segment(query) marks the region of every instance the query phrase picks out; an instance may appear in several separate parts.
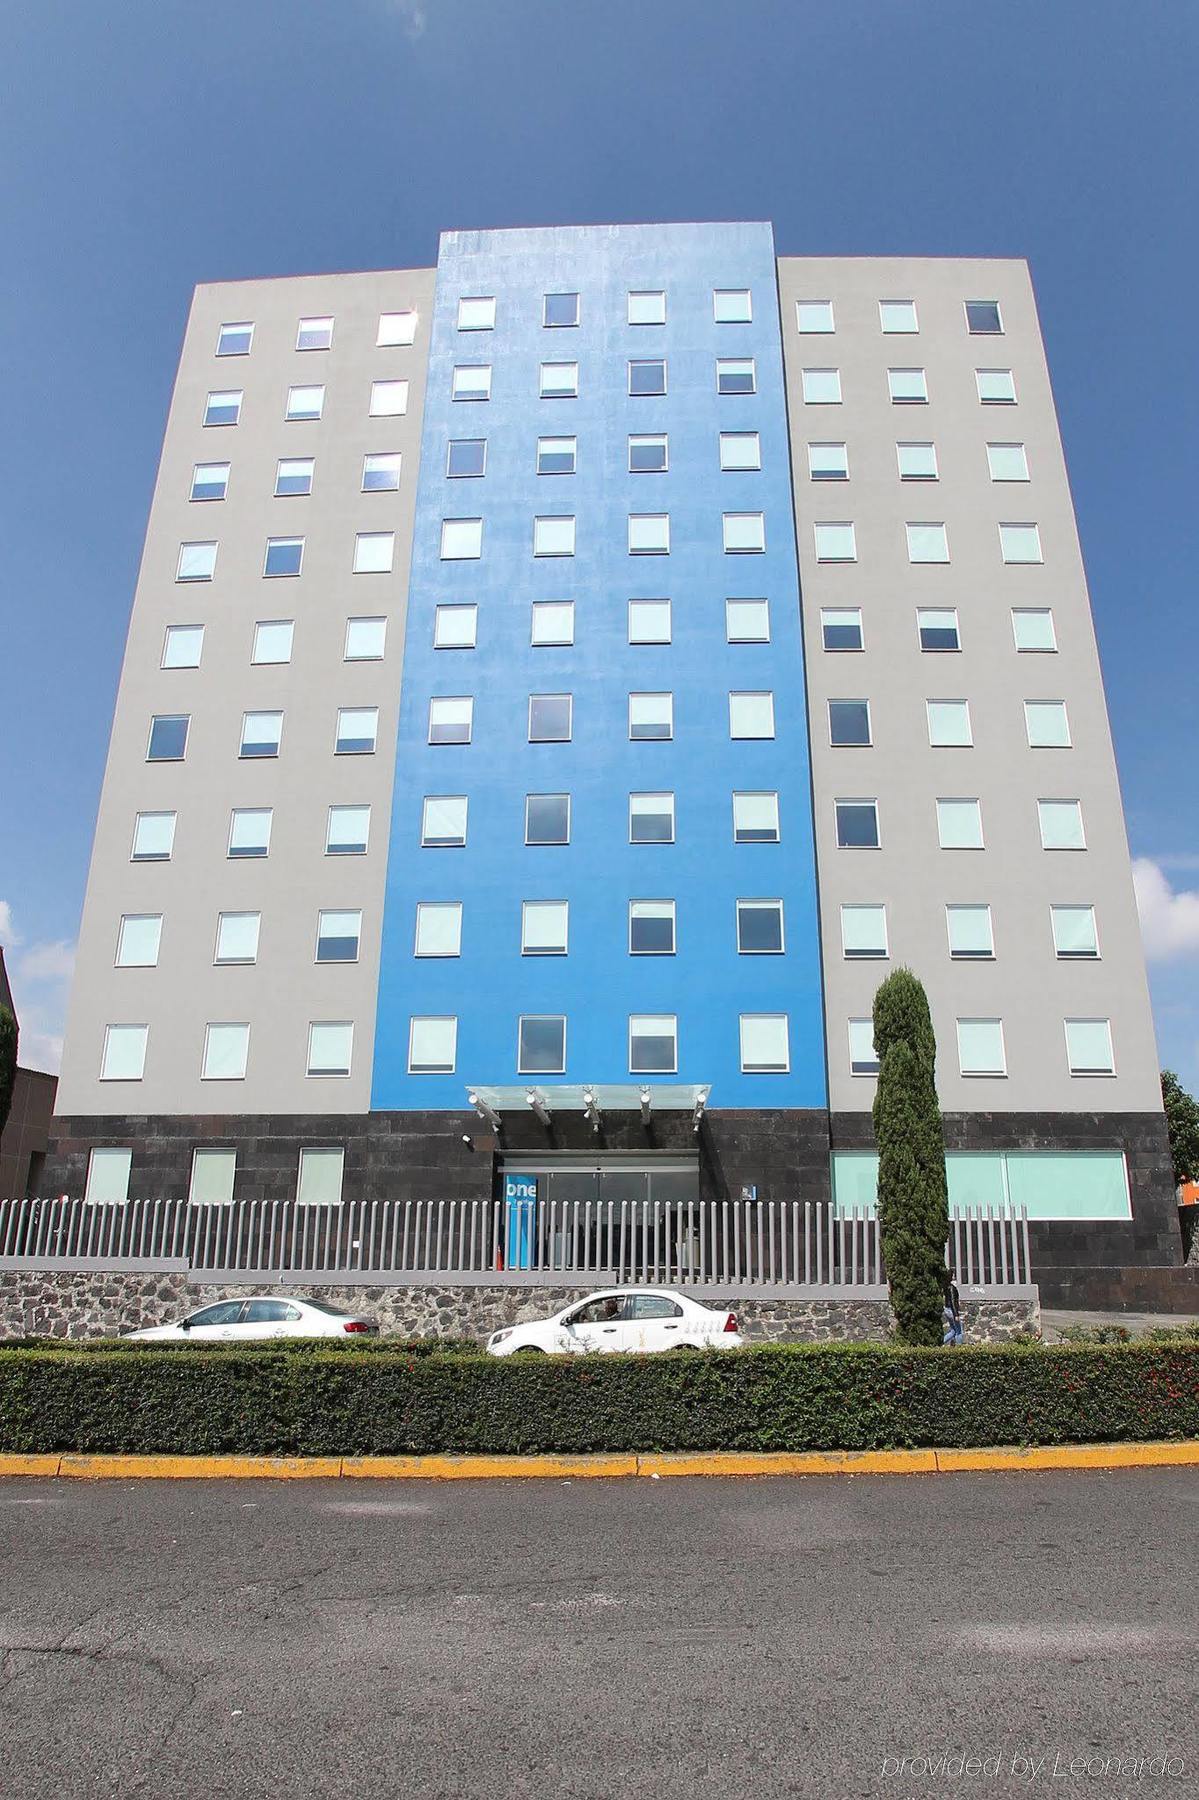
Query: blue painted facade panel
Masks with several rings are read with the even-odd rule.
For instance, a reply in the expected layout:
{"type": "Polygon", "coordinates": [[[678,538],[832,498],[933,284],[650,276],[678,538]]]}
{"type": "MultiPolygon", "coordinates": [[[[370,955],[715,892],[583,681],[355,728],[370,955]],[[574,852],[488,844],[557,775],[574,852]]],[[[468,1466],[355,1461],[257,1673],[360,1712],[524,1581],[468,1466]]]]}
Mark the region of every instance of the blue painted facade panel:
{"type": "Polygon", "coordinates": [[[466,1084],[515,1082],[520,1014],[566,1015],[566,1072],[543,1080],[627,1082],[629,1014],[677,1014],[679,1081],[712,1083],[712,1107],[824,1107],[826,1095],[815,870],[796,560],[773,239],[767,224],[571,228],[447,234],[441,243],[422,444],[384,924],[372,1104],[375,1109],[460,1108],[466,1084]],[[740,1072],[739,1014],[786,1013],[791,1065],[787,1073],[740,1072]],[[454,1074],[408,1074],[409,1019],[453,1014],[459,1022],[454,1074]],[[783,955],[737,954],[737,898],[782,898],[786,945],[783,955]],[[628,904],[635,898],[676,900],[676,954],[629,955],[628,904]],[[414,956],[415,912],[420,901],[462,902],[461,955],[440,958],[414,956]],[[568,955],[521,955],[522,900],[569,901],[568,955]],[[465,848],[421,848],[423,796],[467,794],[470,824],[465,848]],[[673,844],[629,844],[629,793],[673,791],[677,823],[673,844]],[[571,841],[562,847],[524,845],[525,795],[570,793],[571,841]],[[732,792],[778,791],[781,841],[734,844],[732,792]],[[675,718],[670,742],[629,742],[629,693],[672,693],[675,718]],[[469,745],[428,744],[429,697],[470,695],[475,705],[469,745]],[[773,692],[775,738],[731,741],[729,692],[773,692]],[[573,695],[571,742],[527,742],[529,695],[573,695]],[[628,643],[628,600],[640,597],[672,600],[672,642],[651,646],[628,643]],[[726,642],[726,598],[768,598],[772,641],[751,645],[726,642]],[[531,602],[574,601],[574,646],[531,646],[531,602]],[[437,604],[477,604],[477,647],[434,649],[437,604]],[[626,547],[630,513],[670,514],[670,554],[631,556],[626,547]],[[567,514],[577,521],[574,557],[533,557],[534,518],[567,514]],[[445,519],[482,519],[482,555],[475,561],[441,561],[441,525],[445,519]],[[722,514],[763,513],[765,553],[725,554],[722,514]],[[666,432],[670,447],[667,473],[629,474],[627,436],[666,432]],[[719,433],[757,431],[761,472],[720,472],[719,433]],[[448,440],[487,438],[485,477],[447,478],[448,440]],[[537,438],[550,435],[577,439],[576,473],[537,475],[537,438]],[[665,356],[667,394],[630,396],[627,360],[665,356]],[[756,394],[718,394],[717,357],[754,357],[756,394]],[[578,362],[578,398],[540,399],[540,364],[578,362]],[[491,365],[489,401],[451,400],[455,364],[491,365]],[[666,324],[629,326],[628,292],[666,290],[666,324]],[[750,289],[752,323],[716,323],[714,289],[750,289]],[[460,297],[494,296],[494,329],[458,330],[460,297]],[[544,295],[579,293],[578,327],[545,328],[544,295]]]}

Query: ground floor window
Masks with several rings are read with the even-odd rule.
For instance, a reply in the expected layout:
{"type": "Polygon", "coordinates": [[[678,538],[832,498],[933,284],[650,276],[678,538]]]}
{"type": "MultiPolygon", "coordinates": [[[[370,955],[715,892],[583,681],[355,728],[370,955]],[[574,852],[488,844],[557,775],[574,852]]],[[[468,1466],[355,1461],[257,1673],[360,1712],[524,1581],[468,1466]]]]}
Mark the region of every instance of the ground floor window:
{"type": "MultiPolygon", "coordinates": [[[[1030,1220],[1128,1219],[1132,1217],[1125,1156],[1119,1151],[1012,1151],[984,1153],[946,1153],[950,1209],[982,1207],[1025,1209],[1030,1220]]],[[[858,1208],[873,1212],[877,1198],[878,1157],[873,1153],[841,1152],[832,1156],[834,1209],[840,1215],[858,1208]]]]}

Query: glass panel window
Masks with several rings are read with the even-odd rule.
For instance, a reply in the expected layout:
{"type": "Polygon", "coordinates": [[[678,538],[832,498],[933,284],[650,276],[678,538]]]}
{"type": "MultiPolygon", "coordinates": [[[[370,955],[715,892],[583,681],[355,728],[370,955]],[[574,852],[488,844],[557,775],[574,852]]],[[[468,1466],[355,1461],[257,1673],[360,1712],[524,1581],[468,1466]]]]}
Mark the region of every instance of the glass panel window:
{"type": "Polygon", "coordinates": [[[729,725],[731,739],[771,739],[775,736],[773,692],[731,692],[729,696],[729,725]]]}
{"type": "Polygon", "coordinates": [[[372,754],[376,747],[378,724],[378,708],[342,708],[338,710],[335,741],[335,754],[372,754]]]}
{"type": "Polygon", "coordinates": [[[907,481],[925,481],[938,479],[938,467],[935,445],[930,442],[897,442],[896,446],[898,466],[901,479],[907,481]]]}
{"type": "Polygon", "coordinates": [[[868,746],[872,743],[869,701],[864,699],[830,699],[828,703],[829,739],[831,745],[841,747],[868,746]]]}
{"type": "Polygon", "coordinates": [[[856,609],[848,610],[822,609],[821,616],[822,641],[825,651],[860,651],[864,648],[861,612],[856,609]]]}
{"type": "Polygon", "coordinates": [[[203,423],[205,427],[218,426],[234,426],[238,424],[243,397],[242,390],[212,391],[207,394],[203,423]]]}
{"type": "Polygon", "coordinates": [[[267,856],[269,849],[274,809],[268,808],[252,809],[234,809],[232,813],[228,853],[231,859],[267,856]]]}
{"type": "Polygon", "coordinates": [[[176,578],[178,582],[213,580],[218,548],[216,542],[193,542],[180,544],[176,578]]]}
{"type": "Polygon", "coordinates": [[[202,463],[194,465],[190,496],[191,501],[222,501],[226,498],[231,464],[227,463],[202,463]]]}
{"type": "Polygon", "coordinates": [[[834,331],[834,316],[832,303],[828,301],[798,301],[796,305],[797,329],[802,334],[828,334],[834,331]]]}
{"type": "Polygon", "coordinates": [[[409,384],[407,380],[395,379],[382,379],[371,382],[369,404],[369,417],[385,417],[402,416],[407,413],[409,384]]]}
{"type": "Polygon", "coordinates": [[[140,812],[136,815],[131,860],[135,862],[160,861],[171,860],[177,817],[177,813],[172,812],[140,812]]]}
{"type": "Polygon", "coordinates": [[[206,1080],[229,1079],[244,1079],[246,1075],[250,1027],[248,1023],[209,1023],[206,1027],[201,1072],[201,1078],[206,1080]]]}
{"type": "Polygon", "coordinates": [[[779,842],[780,836],[778,795],[774,792],[733,792],[733,834],[735,843],[779,842]]]}
{"type": "Polygon", "coordinates": [[[543,437],[538,439],[536,467],[538,475],[571,474],[576,473],[577,441],[576,437],[543,437]]]}
{"type": "Polygon", "coordinates": [[[977,799],[938,798],[936,802],[939,846],[943,848],[960,849],[980,849],[984,847],[981,807],[977,799]]]}
{"type": "Polygon", "coordinates": [[[739,1018],[740,1052],[740,1068],[743,1073],[781,1073],[789,1071],[789,1050],[788,1017],[784,1014],[741,1014],[739,1018]]]}
{"type": "Polygon", "coordinates": [[[543,362],[540,366],[539,397],[548,398],[578,397],[578,362],[543,362]]]}
{"type": "Polygon", "coordinates": [[[142,1024],[109,1024],[105,1029],[100,1075],[100,1080],[139,1080],[143,1078],[149,1028],[142,1024]]]}
{"type": "Polygon", "coordinates": [[[738,954],[780,954],[784,951],[783,904],[779,899],[738,900],[736,904],[737,946],[738,954]]]}
{"type": "Polygon", "coordinates": [[[382,660],[385,650],[387,623],[386,617],[355,617],[347,619],[344,649],[344,661],[382,660]]]}
{"type": "Polygon", "coordinates": [[[116,954],[116,967],[157,967],[161,941],[163,919],[161,914],[145,915],[123,915],[120,922],[116,954]]]}
{"type": "Polygon", "coordinates": [[[673,793],[659,792],[655,793],[632,793],[629,797],[629,843],[673,843],[675,834],[675,797],[673,793]]]}
{"type": "Polygon", "coordinates": [[[564,1016],[547,1016],[528,1015],[520,1017],[518,1025],[518,1074],[562,1074],[566,1067],[566,1020],[564,1016]]]}
{"type": "Polygon", "coordinates": [[[187,669],[200,667],[203,643],[204,631],[203,625],[169,626],[165,635],[161,663],[163,669],[187,669]]]}
{"type": "Polygon", "coordinates": [[[918,633],[920,649],[925,652],[957,652],[961,649],[957,610],[920,609],[917,613],[918,633]]]}
{"type": "Polygon", "coordinates": [[[259,621],[255,627],[251,661],[253,665],[273,665],[286,664],[291,662],[295,622],[291,620],[259,621]]]}
{"type": "Polygon", "coordinates": [[[760,437],[758,432],[723,433],[719,433],[719,462],[721,471],[757,471],[761,469],[760,437]]]}
{"type": "Polygon", "coordinates": [[[457,315],[457,327],[458,331],[490,330],[494,329],[495,324],[496,302],[494,297],[464,297],[459,299],[457,315]]]}
{"type": "Polygon", "coordinates": [[[1038,526],[1033,523],[1010,524],[1000,524],[999,529],[1002,558],[1005,564],[1040,564],[1043,559],[1038,526]]]}
{"type": "Polygon", "coordinates": [[[958,1018],[956,1025],[960,1073],[964,1076],[1006,1076],[1006,1063],[1002,1021],[997,1018],[972,1019],[958,1018]]]}
{"type": "Polygon", "coordinates": [[[365,854],[368,848],[371,809],[369,805],[336,805],[329,807],[325,850],[327,855],[365,854]]]}
{"type": "Polygon", "coordinates": [[[430,744],[467,744],[471,742],[473,708],[473,697],[439,698],[430,699],[428,740],[430,744]]]}
{"type": "Polygon", "coordinates": [[[928,397],[926,371],[922,368],[893,368],[888,370],[888,388],[891,401],[895,404],[918,404],[927,403],[928,397]]]}
{"type": "Polygon", "coordinates": [[[628,718],[628,732],[630,740],[667,740],[673,737],[673,695],[669,693],[633,693],[629,695],[628,718]]]}
{"type": "Polygon", "coordinates": [[[402,461],[401,452],[389,453],[371,453],[364,456],[361,487],[363,492],[399,491],[402,461]]]}
{"type": "Polygon", "coordinates": [[[628,549],[630,554],[663,554],[670,552],[670,520],[668,514],[629,514],[628,519],[628,549]]]}
{"type": "Polygon", "coordinates": [[[404,347],[412,345],[415,340],[418,316],[414,309],[380,314],[376,342],[377,347],[404,347]]]}
{"type": "Polygon", "coordinates": [[[716,363],[717,392],[722,395],[748,395],[756,392],[756,369],[754,358],[719,358],[716,363]]]}
{"type": "Polygon", "coordinates": [[[841,381],[839,369],[815,368],[804,368],[801,373],[803,402],[808,405],[831,404],[842,404],[841,381]]]}
{"type": "Polygon", "coordinates": [[[487,439],[461,439],[448,441],[446,475],[450,478],[465,478],[482,477],[486,471],[487,439]]]}
{"type": "Polygon", "coordinates": [[[1050,608],[1036,609],[1012,609],[1013,635],[1018,652],[1057,652],[1057,646],[1053,616],[1050,608]]]}
{"type": "Polygon", "coordinates": [[[468,800],[467,795],[424,796],[422,810],[421,841],[422,847],[461,847],[467,842],[468,800]]]}
{"type": "Polygon", "coordinates": [[[279,756],[283,721],[282,712],[248,712],[243,715],[239,754],[242,758],[267,758],[279,756]]]}
{"type": "Polygon", "coordinates": [[[907,301],[879,301],[879,310],[881,330],[885,334],[909,334],[918,332],[917,314],[914,302],[907,301]]]}
{"type": "Polygon", "coordinates": [[[1064,960],[1093,960],[1100,957],[1094,908],[1090,906],[1055,905],[1050,907],[1054,946],[1057,957],[1064,960]]]}
{"type": "Polygon", "coordinates": [[[1013,374],[1010,369],[976,369],[976,382],[979,400],[983,404],[1015,404],[1017,399],[1013,374]]]}
{"type": "Polygon", "coordinates": [[[569,601],[532,602],[531,611],[531,644],[535,646],[551,646],[570,645],[574,643],[574,603],[569,601]]]}
{"type": "Polygon", "coordinates": [[[721,290],[714,290],[713,299],[714,320],[718,323],[752,323],[752,295],[750,289],[721,290]]]}
{"type": "Polygon", "coordinates": [[[629,902],[629,952],[636,955],[651,954],[674,954],[676,937],[676,902],[672,899],[660,900],[634,900],[629,902]]]}
{"type": "Polygon", "coordinates": [[[770,641],[769,605],[767,599],[748,599],[728,598],[726,602],[726,634],[728,643],[765,643],[770,641]]]}
{"type": "Polygon", "coordinates": [[[631,1073],[674,1073],[677,1069],[677,1017],[673,1015],[629,1015],[629,1067],[631,1073]]]}
{"type": "Polygon", "coordinates": [[[276,497],[307,496],[312,490],[314,471],[314,458],[298,459],[280,459],[277,464],[274,492],[276,497]]]}
{"type": "Polygon", "coordinates": [[[817,561],[823,563],[840,563],[856,561],[856,537],[854,524],[850,522],[821,522],[814,525],[814,538],[817,561]]]}
{"type": "Polygon", "coordinates": [[[666,321],[666,295],[664,291],[634,291],[627,294],[627,321],[629,325],[663,325],[666,321]]]}
{"type": "Polygon", "coordinates": [[[1080,801],[1076,799],[1049,799],[1038,801],[1039,827],[1043,849],[1084,850],[1086,846],[1080,801]]]}
{"type": "Polygon", "coordinates": [[[547,328],[563,328],[578,327],[580,320],[579,294],[575,292],[546,293],[543,300],[543,326],[547,328]]]}
{"type": "Polygon", "coordinates": [[[150,762],[181,761],[185,757],[190,720],[188,715],[159,715],[152,718],[146,760],[150,762]]]}
{"type": "Polygon", "coordinates": [[[1021,482],[1030,480],[1026,449],[1022,443],[999,443],[991,442],[986,445],[990,478],[994,482],[1021,482]]]}
{"type": "Polygon", "coordinates": [[[542,516],[534,518],[533,544],[534,557],[574,556],[576,543],[576,519],[572,516],[542,516]]]}
{"type": "Polygon", "coordinates": [[[299,576],[301,572],[305,539],[301,538],[268,538],[266,546],[263,573],[266,577],[299,576]]]}
{"type": "Polygon", "coordinates": [[[667,392],[667,380],[666,363],[663,358],[647,359],[630,359],[627,366],[628,393],[632,396],[661,396],[667,392]]]}
{"type": "Polygon", "coordinates": [[[857,1018],[848,1020],[850,1072],[856,1076],[877,1076],[879,1069],[879,1058],[874,1046],[873,1020],[869,1018],[857,1018]]]}
{"type": "Polygon", "coordinates": [[[353,563],[353,573],[391,573],[393,569],[395,534],[390,532],[356,533],[353,563]]]}
{"type": "Polygon", "coordinates": [[[932,747],[960,747],[972,745],[972,730],[968,703],[964,700],[927,700],[926,707],[929,741],[932,747]]]}
{"type": "Polygon", "coordinates": [[[1063,701],[1047,700],[1025,701],[1024,708],[1029,747],[1070,747],[1071,741],[1066,705],[1063,701]]]}
{"type": "Polygon", "coordinates": [[[434,647],[439,649],[474,648],[476,644],[477,628],[477,605],[437,605],[435,612],[434,647]]]}
{"type": "Polygon", "coordinates": [[[628,439],[628,469],[632,473],[665,472],[668,467],[668,435],[664,434],[630,435],[628,439]]]}
{"type": "Polygon", "coordinates": [[[296,350],[327,350],[331,348],[334,321],[332,317],[324,316],[320,317],[303,318],[299,321],[296,343],[296,350]]]}
{"type": "Polygon", "coordinates": [[[934,563],[949,563],[949,553],[945,523],[907,523],[905,528],[909,560],[911,564],[934,563]]]}
{"type": "Polygon", "coordinates": [[[296,1196],[297,1203],[304,1205],[339,1205],[342,1197],[344,1173],[344,1147],[305,1146],[300,1149],[296,1196]]]}
{"type": "Polygon", "coordinates": [[[842,442],[809,442],[807,448],[810,478],[814,480],[848,480],[848,468],[847,445],[842,442]]]}
{"type": "Polygon", "coordinates": [[[318,421],[322,416],[325,394],[324,385],[295,385],[289,387],[285,415],[287,421],[318,421]]]}
{"type": "Polygon", "coordinates": [[[446,519],[442,521],[440,552],[440,560],[473,560],[481,557],[483,522],[481,518],[467,519],[446,519]]]}
{"type": "Polygon", "coordinates": [[[249,322],[237,322],[220,325],[216,356],[249,355],[252,346],[253,324],[249,322]]]}
{"type": "Polygon", "coordinates": [[[452,1016],[413,1016],[410,1021],[408,1073],[449,1074],[454,1072],[456,1059],[457,1018],[452,1016]]]}
{"type": "Polygon", "coordinates": [[[888,947],[885,906],[880,904],[852,904],[841,906],[840,911],[843,955],[848,960],[885,959],[888,955],[888,947]]]}
{"type": "Polygon", "coordinates": [[[1003,332],[1000,310],[998,302],[990,300],[964,302],[969,334],[974,335],[997,335],[1003,332]]]}
{"type": "Polygon", "coordinates": [[[310,1023],[306,1074],[312,1075],[348,1076],[351,1071],[353,1043],[353,1024],[349,1022],[322,1022],[310,1023]]]}
{"type": "Polygon", "coordinates": [[[569,908],[567,901],[525,901],[522,906],[522,923],[521,946],[522,954],[529,955],[567,954],[568,948],[569,908]]]}
{"type": "Polygon", "coordinates": [[[556,742],[571,741],[573,698],[571,694],[534,694],[529,697],[528,714],[528,742],[556,742]]]}
{"type": "Polygon", "coordinates": [[[628,607],[628,634],[630,644],[668,644],[671,640],[671,604],[669,600],[647,600],[629,600],[628,607]]]}
{"type": "Polygon", "coordinates": [[[127,1201],[132,1157],[131,1148],[97,1147],[90,1150],[84,1200],[91,1204],[122,1204],[127,1201]]]}
{"type": "Polygon", "coordinates": [[[724,553],[729,554],[765,552],[765,537],[764,514],[759,512],[741,513],[725,513],[722,517],[722,536],[724,553]]]}
{"type": "Polygon", "coordinates": [[[841,799],[834,802],[837,846],[845,848],[878,848],[880,843],[878,805],[875,799],[841,799]]]}
{"type": "Polygon", "coordinates": [[[1071,1075],[1113,1075],[1115,1071],[1110,1019],[1065,1019],[1065,1027],[1068,1064],[1071,1075]]]}
{"type": "Polygon", "coordinates": [[[214,958],[214,964],[253,964],[257,960],[260,934],[261,914],[257,912],[219,913],[214,958]]]}
{"type": "Polygon", "coordinates": [[[422,903],[417,905],[414,953],[417,957],[458,957],[461,952],[462,903],[458,902],[422,903]]]}
{"type": "Polygon", "coordinates": [[[983,904],[950,904],[945,907],[950,956],[956,960],[970,960],[989,959],[994,956],[994,949],[990,906],[983,904]]]}
{"type": "Polygon", "coordinates": [[[229,1205],[233,1202],[236,1170],[236,1149],[221,1147],[198,1147],[193,1152],[188,1199],[192,1205],[229,1205]]]}
{"type": "Polygon", "coordinates": [[[344,963],[358,961],[362,922],[362,911],[344,911],[321,911],[318,915],[318,929],[315,959],[317,963],[344,963]]]}
{"type": "Polygon", "coordinates": [[[566,794],[530,794],[526,796],[525,817],[525,844],[531,846],[567,844],[570,840],[570,796],[566,794]]]}

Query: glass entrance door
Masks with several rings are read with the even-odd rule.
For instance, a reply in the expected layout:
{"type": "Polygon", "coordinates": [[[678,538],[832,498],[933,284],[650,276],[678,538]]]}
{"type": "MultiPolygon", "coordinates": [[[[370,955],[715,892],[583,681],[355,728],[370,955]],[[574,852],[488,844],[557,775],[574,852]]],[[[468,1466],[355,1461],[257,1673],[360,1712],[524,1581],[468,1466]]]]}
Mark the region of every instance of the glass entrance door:
{"type": "Polygon", "coordinates": [[[641,1158],[617,1156],[590,1159],[506,1159],[503,1170],[505,1196],[520,1192],[519,1202],[509,1201],[508,1240],[512,1266],[560,1271],[607,1282],[632,1280],[648,1268],[649,1246],[654,1245],[653,1264],[683,1276],[691,1267],[689,1203],[699,1200],[699,1158],[641,1158]],[[512,1204],[521,1207],[519,1227],[513,1224],[512,1204]],[[519,1244],[519,1262],[512,1255],[513,1244],[519,1244]]]}

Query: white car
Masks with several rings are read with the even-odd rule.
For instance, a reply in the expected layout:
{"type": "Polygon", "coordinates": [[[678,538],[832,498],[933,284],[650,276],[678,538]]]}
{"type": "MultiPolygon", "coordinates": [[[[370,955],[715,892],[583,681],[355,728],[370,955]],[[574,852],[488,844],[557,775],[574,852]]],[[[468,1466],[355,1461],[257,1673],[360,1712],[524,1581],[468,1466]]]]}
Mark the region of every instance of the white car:
{"type": "Polygon", "coordinates": [[[176,1321],[124,1334],[129,1338],[143,1341],[248,1342],[287,1338],[342,1337],[347,1334],[377,1334],[379,1325],[369,1318],[349,1314],[322,1302],[277,1295],[254,1295],[212,1303],[176,1321]]]}
{"type": "Polygon", "coordinates": [[[734,1312],[707,1308],[685,1294],[673,1290],[642,1288],[619,1288],[599,1292],[567,1306],[551,1318],[504,1328],[492,1334],[486,1346],[490,1354],[504,1356],[524,1351],[564,1354],[594,1352],[651,1352],[681,1348],[736,1348],[743,1343],[734,1312]]]}

